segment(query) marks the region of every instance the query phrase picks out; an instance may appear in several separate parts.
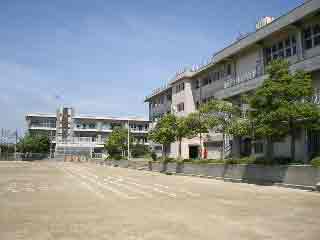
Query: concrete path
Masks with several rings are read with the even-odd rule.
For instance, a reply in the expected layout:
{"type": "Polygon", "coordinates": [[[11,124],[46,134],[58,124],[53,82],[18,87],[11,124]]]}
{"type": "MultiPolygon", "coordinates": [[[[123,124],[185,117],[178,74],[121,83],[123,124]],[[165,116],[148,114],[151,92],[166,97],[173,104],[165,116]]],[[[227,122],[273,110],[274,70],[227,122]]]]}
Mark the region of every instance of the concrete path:
{"type": "Polygon", "coordinates": [[[156,173],[100,166],[94,164],[53,162],[0,162],[0,240],[26,239],[39,240],[74,240],[102,239],[119,240],[156,240],[169,239],[180,240],[217,239],[221,240],[240,239],[273,239],[277,240],[286,239],[320,239],[320,193],[266,186],[230,183],[215,180],[177,176],[169,176],[156,173]]]}

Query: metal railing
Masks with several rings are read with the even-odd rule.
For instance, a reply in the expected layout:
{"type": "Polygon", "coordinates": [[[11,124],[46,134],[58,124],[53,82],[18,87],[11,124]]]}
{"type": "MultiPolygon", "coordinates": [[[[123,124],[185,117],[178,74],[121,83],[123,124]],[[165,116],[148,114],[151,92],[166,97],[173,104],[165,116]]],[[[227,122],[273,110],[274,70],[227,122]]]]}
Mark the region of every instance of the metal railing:
{"type": "Polygon", "coordinates": [[[80,145],[78,146],[84,145],[88,146],[89,145],[104,144],[104,143],[103,139],[100,140],[95,138],[89,137],[72,137],[74,138],[66,139],[57,139],[56,143],[58,144],[69,145],[80,145]]]}
{"type": "Polygon", "coordinates": [[[224,88],[229,88],[238,85],[242,83],[247,82],[256,78],[263,75],[263,71],[261,67],[259,66],[257,66],[256,69],[253,70],[242,74],[236,77],[230,77],[226,79],[225,78],[224,84],[224,88]]]}
{"type": "Polygon", "coordinates": [[[40,124],[42,123],[34,124],[36,123],[32,123],[30,126],[30,128],[53,128],[51,129],[55,128],[54,129],[56,128],[56,124],[44,123],[40,124]]]}

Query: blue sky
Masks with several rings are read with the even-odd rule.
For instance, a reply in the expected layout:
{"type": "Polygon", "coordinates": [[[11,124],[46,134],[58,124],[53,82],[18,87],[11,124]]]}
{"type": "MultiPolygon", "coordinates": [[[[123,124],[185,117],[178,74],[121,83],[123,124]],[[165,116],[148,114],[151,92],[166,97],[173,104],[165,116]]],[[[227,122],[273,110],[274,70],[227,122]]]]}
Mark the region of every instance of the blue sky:
{"type": "Polygon", "coordinates": [[[0,127],[24,130],[24,115],[28,112],[54,112],[59,104],[73,105],[79,113],[99,115],[126,116],[147,116],[147,105],[143,103],[144,96],[167,81],[179,68],[201,62],[216,51],[228,45],[241,33],[253,31],[257,20],[263,16],[270,15],[276,17],[301,4],[304,0],[270,0],[266,1],[246,0],[222,0],[180,1],[164,0],[158,1],[142,0],[138,1],[76,0],[0,0],[0,102],[1,110],[0,127]],[[62,99],[55,99],[58,94],[62,99]]]}

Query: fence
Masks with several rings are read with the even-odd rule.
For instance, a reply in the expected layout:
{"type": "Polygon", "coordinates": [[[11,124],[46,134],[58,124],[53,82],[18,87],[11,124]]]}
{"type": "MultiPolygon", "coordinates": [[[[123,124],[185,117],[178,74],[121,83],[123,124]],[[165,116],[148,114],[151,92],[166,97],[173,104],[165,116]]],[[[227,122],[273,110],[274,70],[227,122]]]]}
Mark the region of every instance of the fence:
{"type": "Polygon", "coordinates": [[[4,152],[0,153],[0,161],[15,161],[16,159],[16,157],[14,153],[11,153],[4,152]]]}
{"type": "Polygon", "coordinates": [[[317,190],[320,183],[320,168],[316,168],[309,165],[274,165],[270,166],[249,164],[230,165],[220,164],[204,164],[182,163],[166,163],[142,161],[137,162],[133,161],[119,160],[121,161],[100,161],[100,163],[120,167],[126,167],[144,170],[167,173],[168,174],[179,174],[193,176],[213,178],[228,181],[253,183],[265,185],[275,185],[294,188],[310,190],[317,190]]]}
{"type": "Polygon", "coordinates": [[[0,153],[0,161],[24,161],[41,160],[50,158],[48,153],[11,153],[4,152],[0,153]]]}

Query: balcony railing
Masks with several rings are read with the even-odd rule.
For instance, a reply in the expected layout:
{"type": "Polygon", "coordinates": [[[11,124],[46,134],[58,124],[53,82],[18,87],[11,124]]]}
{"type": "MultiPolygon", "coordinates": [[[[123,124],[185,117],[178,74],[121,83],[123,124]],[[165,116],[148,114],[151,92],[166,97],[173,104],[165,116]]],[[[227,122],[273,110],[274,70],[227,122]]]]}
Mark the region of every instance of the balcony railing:
{"type": "Polygon", "coordinates": [[[73,137],[73,138],[65,140],[66,139],[60,139],[58,138],[56,142],[58,143],[56,144],[73,145],[80,145],[78,146],[86,145],[86,146],[90,145],[104,144],[104,143],[103,139],[99,140],[98,138],[88,137],[73,137]]]}
{"type": "Polygon", "coordinates": [[[263,75],[263,72],[262,67],[258,66],[254,69],[253,70],[242,74],[234,78],[234,77],[229,78],[224,81],[224,88],[229,88],[240,84],[254,79],[258,77],[263,75]]]}
{"type": "Polygon", "coordinates": [[[52,124],[42,123],[44,124],[40,123],[36,123],[38,124],[32,123],[30,126],[30,128],[49,128],[47,129],[52,128],[50,129],[55,128],[56,128],[56,124],[52,124]]]}

